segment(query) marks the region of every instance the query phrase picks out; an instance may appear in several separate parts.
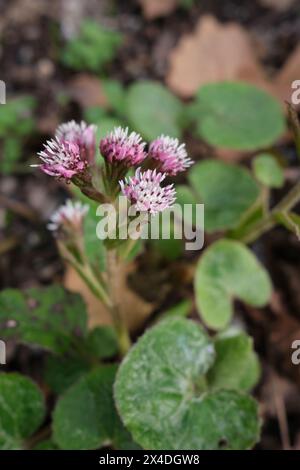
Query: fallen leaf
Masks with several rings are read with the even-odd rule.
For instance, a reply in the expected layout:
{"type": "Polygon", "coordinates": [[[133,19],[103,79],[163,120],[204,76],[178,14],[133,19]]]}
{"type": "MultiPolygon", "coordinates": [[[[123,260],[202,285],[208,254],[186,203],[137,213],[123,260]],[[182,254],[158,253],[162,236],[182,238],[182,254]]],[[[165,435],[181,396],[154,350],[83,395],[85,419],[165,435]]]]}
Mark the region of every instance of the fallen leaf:
{"type": "Polygon", "coordinates": [[[262,6],[272,8],[278,11],[284,11],[288,9],[294,4],[295,0],[259,0],[259,2],[262,6]]]}
{"type": "Polygon", "coordinates": [[[181,39],[171,54],[169,71],[166,82],[173,91],[184,98],[188,98],[194,95],[201,85],[210,82],[215,82],[223,80],[244,80],[255,84],[269,91],[271,87],[256,56],[250,35],[240,26],[234,23],[222,24],[209,14],[200,19],[194,32],[186,35],[181,39]]]}
{"type": "Polygon", "coordinates": [[[291,96],[293,91],[291,87],[293,81],[300,79],[300,43],[296,48],[291,54],[283,66],[281,70],[277,75],[274,82],[278,97],[283,101],[291,101],[291,96]]]}
{"type": "Polygon", "coordinates": [[[140,5],[141,4],[143,11],[144,16],[148,19],[153,19],[159,17],[168,15],[170,13],[176,8],[177,4],[177,0],[139,0],[140,5]]]}
{"type": "Polygon", "coordinates": [[[93,106],[108,107],[108,102],[104,92],[102,88],[100,80],[96,77],[89,74],[81,73],[76,75],[73,79],[69,81],[67,89],[70,96],[84,108],[93,106]]]}
{"type": "MultiPolygon", "coordinates": [[[[133,332],[144,326],[145,322],[152,312],[154,308],[152,304],[145,301],[128,287],[127,282],[127,277],[135,268],[133,264],[131,264],[126,266],[121,275],[120,285],[118,290],[122,308],[121,313],[130,331],[133,332]]],[[[92,328],[98,325],[107,325],[112,323],[110,315],[105,306],[93,295],[77,273],[73,268],[68,267],[65,276],[64,283],[65,287],[71,291],[81,294],[87,305],[89,321],[89,327],[92,328]]]]}

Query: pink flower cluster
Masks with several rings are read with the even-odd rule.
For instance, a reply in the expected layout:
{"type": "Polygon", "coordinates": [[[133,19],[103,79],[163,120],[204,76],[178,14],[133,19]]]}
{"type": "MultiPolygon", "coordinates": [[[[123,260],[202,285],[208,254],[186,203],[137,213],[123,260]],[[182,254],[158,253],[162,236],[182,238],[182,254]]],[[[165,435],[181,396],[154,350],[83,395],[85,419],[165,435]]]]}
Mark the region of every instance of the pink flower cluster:
{"type": "Polygon", "coordinates": [[[147,156],[145,149],[146,143],[141,141],[142,139],[140,135],[134,132],[128,134],[128,128],[124,129],[117,127],[108,136],[100,140],[100,151],[104,158],[108,160],[111,164],[121,162],[125,164],[128,167],[140,164],[147,156]]]}
{"type": "MultiPolygon", "coordinates": [[[[134,132],[129,133],[128,128],[117,127],[100,141],[100,152],[109,164],[117,169],[116,173],[108,173],[105,177],[115,179],[117,184],[119,179],[126,175],[127,168],[142,165],[145,169],[140,168],[136,170],[135,176],[127,178],[119,182],[122,191],[139,211],[146,211],[152,214],[162,211],[173,204],[175,200],[175,190],[171,184],[162,188],[161,183],[168,176],[174,176],[190,167],[193,162],[188,156],[185,146],[176,139],[162,135],[151,143],[147,152],[145,143],[140,135],[134,132]]],[[[46,143],[43,150],[38,154],[42,162],[39,166],[42,170],[49,175],[70,180],[75,176],[79,176],[87,184],[91,184],[91,178],[84,179],[85,172],[94,164],[96,148],[96,126],[88,125],[83,121],[79,124],[74,121],[70,121],[59,126],[53,139],[46,143]]]]}
{"type": "Polygon", "coordinates": [[[89,210],[89,206],[78,201],[74,202],[71,200],[67,200],[65,204],[63,205],[51,216],[50,221],[47,227],[50,231],[57,232],[62,228],[68,228],[72,230],[72,231],[81,229],[84,217],[89,210]]]}
{"type": "Polygon", "coordinates": [[[138,134],[134,132],[128,134],[128,128],[124,129],[119,127],[114,129],[109,135],[100,141],[100,151],[103,157],[111,163],[119,163],[123,162],[129,167],[141,164],[146,159],[154,161],[156,168],[168,175],[174,176],[178,173],[186,170],[194,162],[188,157],[185,144],[180,144],[178,139],[171,138],[163,135],[149,144],[149,152],[145,152],[146,143],[142,141],[142,137],[138,134]]]}
{"type": "Polygon", "coordinates": [[[125,178],[123,181],[120,181],[120,186],[123,193],[135,206],[136,210],[142,212],[148,212],[153,215],[164,210],[172,205],[175,201],[175,191],[173,184],[163,187],[161,185],[167,174],[160,173],[155,170],[148,170],[142,173],[141,168],[138,168],[135,173],[134,177],[125,178]]]}
{"type": "Polygon", "coordinates": [[[38,166],[48,175],[69,180],[74,176],[83,173],[88,166],[94,162],[96,146],[95,134],[96,130],[96,126],[92,125],[87,125],[84,121],[79,124],[73,121],[60,125],[56,131],[55,138],[48,141],[44,144],[44,148],[38,155],[42,162],[40,165],[31,165],[38,166]]]}

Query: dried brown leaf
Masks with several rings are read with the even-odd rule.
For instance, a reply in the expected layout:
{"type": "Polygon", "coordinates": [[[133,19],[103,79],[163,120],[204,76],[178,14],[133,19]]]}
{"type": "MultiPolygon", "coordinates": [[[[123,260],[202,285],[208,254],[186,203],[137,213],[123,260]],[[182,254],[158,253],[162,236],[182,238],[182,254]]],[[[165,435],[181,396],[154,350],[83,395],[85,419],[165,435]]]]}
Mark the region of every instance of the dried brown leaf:
{"type": "Polygon", "coordinates": [[[141,4],[144,16],[148,19],[153,19],[159,17],[168,15],[170,13],[176,8],[177,4],[177,0],[139,0],[140,5],[141,4]]]}
{"type": "Polygon", "coordinates": [[[67,90],[71,97],[83,107],[99,106],[104,107],[108,107],[108,102],[104,92],[101,86],[100,80],[96,77],[92,75],[84,73],[80,73],[73,78],[68,84],[67,90]]]}
{"type": "Polygon", "coordinates": [[[278,11],[284,11],[289,9],[295,2],[295,0],[259,0],[259,1],[262,6],[272,8],[278,11]]]}
{"type": "MultiPolygon", "coordinates": [[[[142,327],[147,319],[153,311],[153,305],[145,301],[129,288],[127,284],[127,277],[132,270],[134,270],[134,265],[128,265],[121,274],[121,279],[118,292],[121,306],[121,313],[130,331],[133,332],[142,327]]],[[[90,328],[100,325],[104,325],[111,324],[111,318],[109,313],[102,303],[93,295],[77,273],[73,268],[69,267],[68,268],[65,275],[64,284],[66,288],[74,292],[81,294],[87,305],[89,324],[90,328]]]]}
{"type": "Polygon", "coordinates": [[[263,69],[256,56],[250,35],[240,26],[234,23],[222,24],[209,14],[200,19],[194,32],[188,34],[181,39],[171,54],[169,72],[167,78],[168,85],[177,94],[185,98],[193,96],[201,85],[210,82],[215,82],[223,80],[244,80],[253,83],[266,89],[270,88],[263,69]]]}

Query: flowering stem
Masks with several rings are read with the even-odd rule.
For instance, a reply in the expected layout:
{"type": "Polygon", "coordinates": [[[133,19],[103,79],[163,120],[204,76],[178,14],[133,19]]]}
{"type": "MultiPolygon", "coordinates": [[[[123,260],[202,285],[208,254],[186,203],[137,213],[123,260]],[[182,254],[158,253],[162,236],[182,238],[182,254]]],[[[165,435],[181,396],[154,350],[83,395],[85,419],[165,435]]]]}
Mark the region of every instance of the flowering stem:
{"type": "Polygon", "coordinates": [[[120,287],[120,282],[119,278],[120,272],[120,266],[118,262],[118,258],[116,250],[112,249],[113,250],[107,250],[107,269],[109,289],[110,301],[110,305],[109,309],[118,335],[120,351],[122,355],[125,355],[129,349],[131,345],[131,343],[129,335],[120,312],[119,298],[118,294],[118,290],[120,287]]]}
{"type": "Polygon", "coordinates": [[[300,200],[300,182],[298,182],[278,204],[264,217],[250,228],[248,232],[244,236],[240,238],[240,242],[241,241],[248,244],[253,242],[263,234],[271,229],[277,224],[279,215],[281,214],[285,214],[297,204],[300,200]]]}

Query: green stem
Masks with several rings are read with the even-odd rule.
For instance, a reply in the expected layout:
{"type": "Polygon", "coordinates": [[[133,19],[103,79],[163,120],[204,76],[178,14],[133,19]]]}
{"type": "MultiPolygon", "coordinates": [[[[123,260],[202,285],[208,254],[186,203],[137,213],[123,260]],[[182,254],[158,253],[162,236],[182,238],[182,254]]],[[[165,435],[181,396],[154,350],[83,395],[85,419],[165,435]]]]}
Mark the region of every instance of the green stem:
{"type": "Polygon", "coordinates": [[[120,354],[125,355],[130,348],[131,344],[129,334],[121,314],[120,312],[120,308],[118,290],[120,287],[120,267],[118,263],[118,259],[116,250],[115,249],[111,250],[107,250],[107,269],[109,289],[111,303],[110,310],[115,327],[118,335],[119,340],[120,354]]]}
{"type": "Polygon", "coordinates": [[[240,238],[240,242],[241,241],[248,244],[253,242],[262,235],[271,229],[277,224],[278,220],[278,213],[286,213],[296,205],[300,200],[300,182],[298,182],[278,204],[261,220],[255,224],[249,230],[244,236],[240,238]]]}

